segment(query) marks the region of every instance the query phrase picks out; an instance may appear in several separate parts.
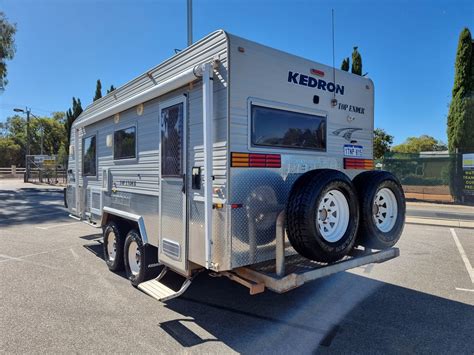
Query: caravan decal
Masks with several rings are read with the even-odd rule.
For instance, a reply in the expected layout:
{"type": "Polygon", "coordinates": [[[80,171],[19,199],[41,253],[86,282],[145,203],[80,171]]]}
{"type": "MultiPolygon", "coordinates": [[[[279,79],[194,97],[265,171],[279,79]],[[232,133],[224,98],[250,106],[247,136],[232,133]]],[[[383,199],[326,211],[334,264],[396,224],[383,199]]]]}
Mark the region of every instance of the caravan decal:
{"type": "Polygon", "coordinates": [[[317,88],[317,89],[331,92],[335,92],[338,94],[344,95],[344,86],[342,85],[336,84],[332,82],[326,82],[325,80],[316,78],[311,76],[302,74],[296,72],[288,71],[288,82],[299,85],[306,86],[313,88],[317,88]]]}
{"type": "Polygon", "coordinates": [[[361,129],[363,128],[357,128],[347,127],[349,128],[344,128],[338,129],[332,132],[333,135],[337,136],[341,136],[346,140],[350,142],[352,140],[352,136],[354,132],[363,130],[361,129]]]}

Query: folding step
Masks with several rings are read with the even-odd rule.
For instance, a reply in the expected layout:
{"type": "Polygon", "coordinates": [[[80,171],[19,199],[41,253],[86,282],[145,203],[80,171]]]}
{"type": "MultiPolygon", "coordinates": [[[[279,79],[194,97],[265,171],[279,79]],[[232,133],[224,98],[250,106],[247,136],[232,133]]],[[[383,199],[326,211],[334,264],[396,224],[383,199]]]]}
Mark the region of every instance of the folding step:
{"type": "Polygon", "coordinates": [[[184,293],[190,285],[193,279],[187,277],[179,289],[180,290],[175,290],[166,285],[163,281],[163,277],[169,269],[165,266],[162,271],[158,277],[152,280],[147,281],[142,283],[138,285],[138,288],[145,293],[159,301],[164,302],[171,299],[178,297],[184,293]]]}

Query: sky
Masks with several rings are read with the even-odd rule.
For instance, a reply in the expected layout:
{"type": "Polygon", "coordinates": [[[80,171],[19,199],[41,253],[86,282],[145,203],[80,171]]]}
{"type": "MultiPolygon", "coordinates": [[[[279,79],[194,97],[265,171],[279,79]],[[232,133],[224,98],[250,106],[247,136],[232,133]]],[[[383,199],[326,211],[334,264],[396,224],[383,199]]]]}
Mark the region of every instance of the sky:
{"type": "MultiPolygon", "coordinates": [[[[217,29],[223,29],[233,34],[328,65],[332,65],[331,8],[335,11],[335,61],[338,68],[344,57],[350,57],[354,45],[358,47],[363,59],[363,71],[375,82],[375,126],[384,129],[395,138],[395,144],[401,143],[409,136],[429,135],[446,142],[446,120],[454,77],[454,63],[459,34],[465,26],[474,32],[474,0],[419,1],[415,0],[320,1],[276,0],[193,0],[193,35],[196,40],[217,29]]],[[[8,84],[0,99],[0,122],[12,115],[15,107],[30,107],[34,115],[43,116],[55,111],[65,111],[70,107],[72,97],[80,97],[84,107],[92,102],[97,78],[101,80],[104,92],[112,84],[117,87],[127,82],[173,55],[175,49],[185,48],[187,43],[186,16],[186,0],[0,0],[0,9],[18,28],[16,39],[17,52],[15,58],[8,62],[8,84]]]]}

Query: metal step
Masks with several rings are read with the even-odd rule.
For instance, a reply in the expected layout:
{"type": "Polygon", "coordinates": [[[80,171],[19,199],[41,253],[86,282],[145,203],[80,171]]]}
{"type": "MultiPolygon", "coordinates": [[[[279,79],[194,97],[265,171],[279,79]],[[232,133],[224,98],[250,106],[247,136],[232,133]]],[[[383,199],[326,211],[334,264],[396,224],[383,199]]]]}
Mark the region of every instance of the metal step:
{"type": "Polygon", "coordinates": [[[159,301],[164,302],[171,299],[178,297],[183,294],[190,285],[193,279],[189,278],[185,279],[185,280],[179,290],[175,290],[169,287],[163,283],[162,279],[169,269],[165,267],[157,278],[155,279],[144,282],[138,285],[138,288],[145,293],[159,301]]]}

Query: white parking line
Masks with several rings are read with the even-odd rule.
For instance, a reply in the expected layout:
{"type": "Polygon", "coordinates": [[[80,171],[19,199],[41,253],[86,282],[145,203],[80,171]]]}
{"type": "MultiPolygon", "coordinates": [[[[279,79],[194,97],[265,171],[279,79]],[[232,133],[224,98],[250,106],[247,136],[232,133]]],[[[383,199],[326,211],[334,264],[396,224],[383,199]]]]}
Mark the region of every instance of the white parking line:
{"type": "Polygon", "coordinates": [[[41,252],[29,254],[17,257],[10,256],[2,254],[0,254],[0,257],[7,259],[5,260],[1,260],[0,262],[5,262],[10,260],[25,261],[22,259],[28,258],[34,256],[50,253],[62,250],[68,249],[72,249],[72,247],[70,245],[69,247],[53,249],[51,250],[41,252]]]}
{"type": "Polygon", "coordinates": [[[464,250],[454,229],[450,228],[451,233],[457,247],[461,256],[472,282],[473,284],[474,282],[474,271],[466,254],[464,250]]]}
{"type": "Polygon", "coordinates": [[[461,291],[474,292],[474,289],[468,289],[455,287],[457,288],[455,289],[461,291]]]}
{"type": "Polygon", "coordinates": [[[71,225],[76,224],[81,222],[70,222],[72,223],[57,224],[51,225],[44,227],[36,227],[37,229],[46,230],[58,227],[71,225]]]}

